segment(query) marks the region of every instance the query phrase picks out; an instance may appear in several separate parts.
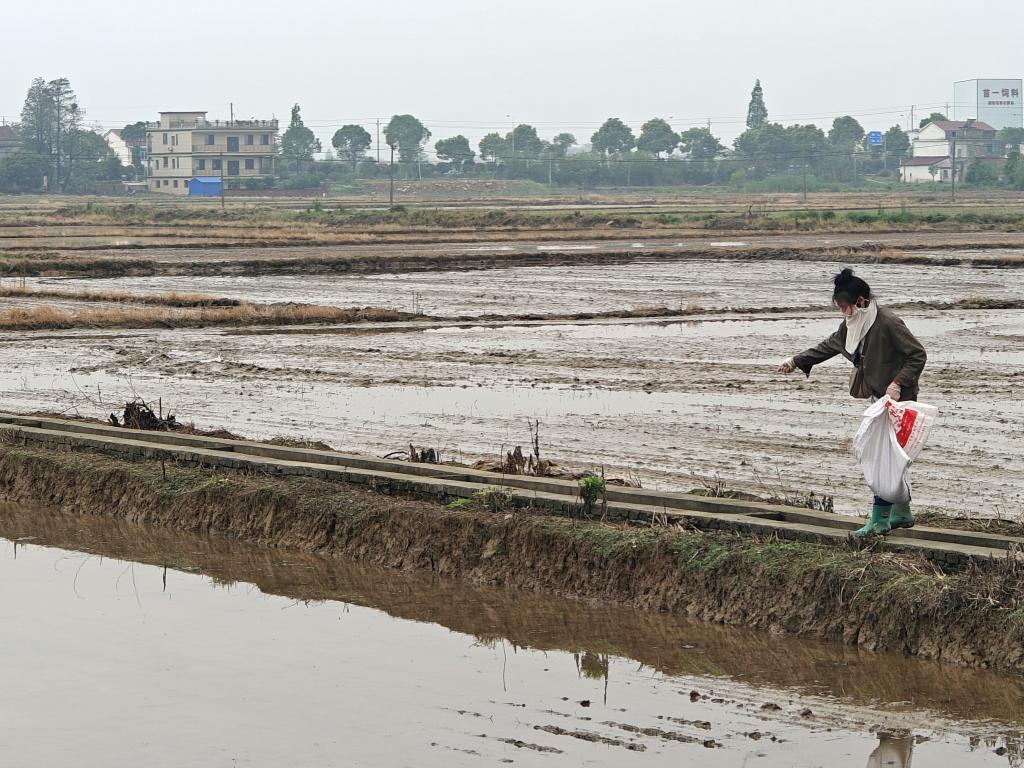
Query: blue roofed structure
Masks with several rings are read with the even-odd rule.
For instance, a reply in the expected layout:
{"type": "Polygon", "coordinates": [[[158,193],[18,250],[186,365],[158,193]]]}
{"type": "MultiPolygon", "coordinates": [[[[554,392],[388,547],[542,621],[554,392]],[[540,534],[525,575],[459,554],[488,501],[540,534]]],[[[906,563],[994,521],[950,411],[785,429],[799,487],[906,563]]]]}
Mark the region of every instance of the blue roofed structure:
{"type": "Polygon", "coordinates": [[[188,192],[189,196],[204,197],[214,197],[222,195],[222,179],[219,177],[207,177],[194,177],[187,182],[188,192]]]}

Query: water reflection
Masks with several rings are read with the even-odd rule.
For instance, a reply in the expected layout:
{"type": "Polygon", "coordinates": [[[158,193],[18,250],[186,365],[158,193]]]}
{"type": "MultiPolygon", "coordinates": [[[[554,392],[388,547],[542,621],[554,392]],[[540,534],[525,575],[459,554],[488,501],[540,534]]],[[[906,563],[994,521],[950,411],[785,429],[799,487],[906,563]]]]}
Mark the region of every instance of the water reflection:
{"type": "Polygon", "coordinates": [[[934,711],[947,718],[972,721],[995,720],[1014,725],[1024,724],[1024,680],[888,654],[875,654],[848,647],[686,621],[679,618],[579,600],[561,599],[519,591],[478,587],[425,574],[379,570],[352,562],[287,551],[249,547],[218,537],[199,537],[117,521],[28,510],[14,505],[0,504],[0,538],[160,566],[164,589],[177,571],[204,574],[225,587],[240,582],[255,584],[261,591],[303,601],[338,601],[378,609],[398,618],[436,623],[489,644],[506,641],[513,652],[519,648],[572,652],[579,676],[608,682],[612,658],[634,659],[645,668],[667,675],[729,679],[872,708],[884,704],[890,711],[934,711]]]}

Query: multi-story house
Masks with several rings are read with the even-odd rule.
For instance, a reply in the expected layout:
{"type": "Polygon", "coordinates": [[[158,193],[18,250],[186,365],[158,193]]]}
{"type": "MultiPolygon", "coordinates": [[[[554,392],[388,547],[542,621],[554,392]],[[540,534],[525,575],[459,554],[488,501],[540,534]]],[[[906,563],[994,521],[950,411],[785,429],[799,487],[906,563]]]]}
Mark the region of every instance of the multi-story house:
{"type": "Polygon", "coordinates": [[[912,141],[911,157],[904,160],[901,165],[901,177],[904,182],[949,181],[953,173],[957,182],[962,181],[967,163],[975,158],[990,163],[1000,163],[1004,153],[998,143],[996,129],[984,122],[970,119],[963,121],[953,121],[945,120],[929,122],[918,131],[912,141]]]}
{"type": "Polygon", "coordinates": [[[278,120],[243,120],[211,121],[206,118],[206,112],[161,112],[159,122],[147,124],[147,149],[146,160],[148,187],[151,191],[183,195],[189,194],[188,182],[194,178],[212,177],[221,179],[225,188],[254,186],[272,181],[275,173],[275,160],[278,149],[278,120]]]}

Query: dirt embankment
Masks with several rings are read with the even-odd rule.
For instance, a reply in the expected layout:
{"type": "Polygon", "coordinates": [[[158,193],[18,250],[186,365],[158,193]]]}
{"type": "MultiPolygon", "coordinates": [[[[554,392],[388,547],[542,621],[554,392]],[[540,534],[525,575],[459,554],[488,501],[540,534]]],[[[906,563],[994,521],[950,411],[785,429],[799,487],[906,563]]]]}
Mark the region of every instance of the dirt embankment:
{"type": "Polygon", "coordinates": [[[89,453],[7,447],[0,448],[0,494],[8,501],[54,506],[84,515],[98,515],[199,533],[214,531],[249,542],[350,557],[398,569],[422,569],[475,582],[615,601],[645,609],[674,612],[716,622],[798,634],[969,665],[1024,672],[1024,571],[1014,563],[945,574],[918,558],[724,534],[709,534],[670,528],[628,528],[521,512],[491,512],[479,506],[450,509],[430,500],[389,497],[343,484],[224,473],[159,463],[132,464],[89,453]]]}

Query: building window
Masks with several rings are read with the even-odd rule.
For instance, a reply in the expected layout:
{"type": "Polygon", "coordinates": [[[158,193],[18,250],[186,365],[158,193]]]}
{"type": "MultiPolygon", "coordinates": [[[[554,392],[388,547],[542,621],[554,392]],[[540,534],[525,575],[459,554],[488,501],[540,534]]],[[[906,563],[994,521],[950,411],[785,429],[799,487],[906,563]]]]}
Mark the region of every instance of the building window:
{"type": "Polygon", "coordinates": [[[250,134],[246,136],[245,144],[248,145],[253,145],[254,143],[254,136],[250,134]]]}
{"type": "Polygon", "coordinates": [[[163,160],[162,164],[164,168],[167,168],[168,166],[168,159],[169,158],[165,157],[161,160],[163,160]]]}
{"type": "Polygon", "coordinates": [[[163,186],[165,187],[169,186],[169,181],[165,179],[163,181],[163,186]]]}
{"type": "Polygon", "coordinates": [[[261,145],[269,145],[269,135],[267,134],[261,134],[260,139],[262,140],[260,141],[261,145]]]}
{"type": "Polygon", "coordinates": [[[178,180],[175,179],[173,182],[173,186],[174,188],[178,188],[178,180]]]}
{"type": "Polygon", "coordinates": [[[222,161],[219,159],[214,159],[211,164],[212,170],[221,170],[222,166],[222,161]]]}
{"type": "Polygon", "coordinates": [[[205,159],[197,159],[196,162],[196,169],[199,170],[205,170],[205,159]]]}
{"type": "Polygon", "coordinates": [[[215,141],[215,137],[214,134],[207,134],[205,137],[205,145],[214,145],[215,141]]]}
{"type": "Polygon", "coordinates": [[[245,162],[245,169],[248,170],[254,170],[255,167],[253,159],[246,159],[245,162]]]}
{"type": "Polygon", "coordinates": [[[167,134],[166,132],[162,134],[162,143],[165,145],[169,144],[168,143],[168,132],[167,134]]]}
{"type": "Polygon", "coordinates": [[[178,135],[174,133],[171,137],[171,143],[174,147],[178,145],[178,135]]]}

